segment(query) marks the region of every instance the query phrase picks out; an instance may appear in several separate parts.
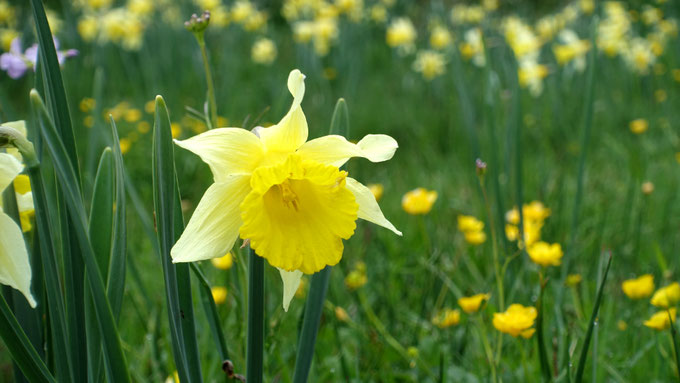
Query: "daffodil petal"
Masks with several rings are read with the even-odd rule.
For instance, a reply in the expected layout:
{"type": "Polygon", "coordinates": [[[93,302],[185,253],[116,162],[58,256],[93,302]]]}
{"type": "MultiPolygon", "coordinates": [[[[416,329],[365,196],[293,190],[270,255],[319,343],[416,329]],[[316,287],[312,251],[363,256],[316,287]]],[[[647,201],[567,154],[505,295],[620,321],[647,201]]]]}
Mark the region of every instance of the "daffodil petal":
{"type": "Polygon", "coordinates": [[[232,248],[238,236],[239,228],[242,224],[239,210],[239,206],[250,190],[250,175],[233,175],[225,178],[223,182],[214,184],[209,187],[202,198],[180,238],[170,251],[174,263],[199,261],[223,256],[232,248]]]}
{"type": "Polygon", "coordinates": [[[299,148],[307,140],[308,134],[308,127],[305,115],[300,105],[304,96],[305,91],[304,76],[299,70],[295,69],[290,74],[288,80],[288,88],[294,99],[289,111],[278,124],[267,128],[258,129],[258,134],[268,151],[279,152],[292,152],[299,148]]]}
{"type": "Polygon", "coordinates": [[[251,132],[241,128],[219,128],[205,132],[183,141],[175,140],[177,145],[194,153],[209,165],[216,183],[223,182],[230,174],[250,174],[258,164],[262,157],[264,152],[263,146],[257,136],[251,132]]]}
{"type": "Polygon", "coordinates": [[[348,177],[346,179],[346,187],[354,194],[356,201],[359,206],[357,217],[386,228],[401,236],[403,233],[396,229],[392,223],[385,218],[372,192],[364,185],[352,178],[348,177]]]}
{"type": "Polygon", "coordinates": [[[4,191],[14,179],[23,169],[23,165],[13,156],[9,154],[5,153],[0,153],[0,193],[4,191]]]}
{"type": "Polygon", "coordinates": [[[36,307],[36,302],[31,293],[31,279],[32,273],[27,250],[21,230],[14,220],[6,214],[0,212],[0,284],[8,285],[20,291],[26,298],[32,307],[36,307]]]}
{"type": "Polygon", "coordinates": [[[291,271],[287,271],[278,267],[283,283],[283,309],[287,312],[291,301],[295,294],[300,284],[301,278],[303,274],[301,271],[297,270],[291,271]]]}
{"type": "Polygon", "coordinates": [[[381,162],[391,159],[398,147],[398,143],[392,137],[385,135],[379,134],[377,135],[368,135],[356,144],[351,143],[341,136],[335,135],[324,136],[307,142],[298,149],[297,153],[304,158],[316,161],[325,164],[340,167],[352,157],[363,157],[373,162],[381,162]]]}

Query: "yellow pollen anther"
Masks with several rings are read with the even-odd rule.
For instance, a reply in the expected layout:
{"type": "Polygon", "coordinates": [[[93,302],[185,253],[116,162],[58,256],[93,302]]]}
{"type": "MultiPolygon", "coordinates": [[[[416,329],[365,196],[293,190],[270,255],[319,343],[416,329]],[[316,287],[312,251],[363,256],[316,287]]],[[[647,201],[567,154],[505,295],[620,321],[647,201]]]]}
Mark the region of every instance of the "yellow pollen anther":
{"type": "Polygon", "coordinates": [[[297,196],[291,187],[289,180],[287,180],[278,186],[281,192],[281,196],[284,203],[289,208],[291,204],[296,211],[298,211],[298,200],[297,196]]]}

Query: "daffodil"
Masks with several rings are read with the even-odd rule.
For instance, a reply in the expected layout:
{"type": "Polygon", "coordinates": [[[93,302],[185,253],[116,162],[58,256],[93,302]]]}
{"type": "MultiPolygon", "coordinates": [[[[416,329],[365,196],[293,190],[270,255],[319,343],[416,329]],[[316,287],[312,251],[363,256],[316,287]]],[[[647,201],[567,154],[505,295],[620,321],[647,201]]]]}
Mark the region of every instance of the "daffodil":
{"type": "Polygon", "coordinates": [[[653,275],[649,274],[645,274],[637,278],[625,280],[622,284],[622,290],[627,297],[631,299],[640,299],[645,298],[651,295],[654,290],[654,279],[653,275]]]}
{"type": "Polygon", "coordinates": [[[175,141],[177,145],[196,154],[209,165],[215,181],[204,194],[185,230],[170,252],[174,262],[191,262],[223,256],[231,249],[239,236],[248,241],[252,249],[280,271],[284,284],[284,307],[286,311],[303,273],[312,274],[340,261],[343,251],[343,240],[351,237],[355,230],[357,217],[369,221],[401,234],[384,216],[371,191],[339,168],[352,157],[364,157],[373,162],[386,161],[392,157],[398,146],[394,139],[385,135],[367,135],[356,144],[351,143],[341,136],[331,135],[308,141],[308,126],[301,104],[305,92],[304,75],[298,70],[293,70],[289,75],[287,86],[294,99],[291,108],[279,123],[267,128],[258,127],[251,131],[238,128],[213,129],[183,141],[175,141]]]}
{"type": "Polygon", "coordinates": [[[526,307],[520,304],[511,304],[505,312],[499,313],[494,313],[493,320],[493,324],[496,329],[502,333],[506,333],[514,337],[521,336],[525,338],[530,338],[536,330],[532,327],[537,316],[537,311],[535,307],[526,307]]]}
{"type": "Polygon", "coordinates": [[[487,294],[478,294],[468,297],[461,297],[458,301],[459,306],[463,309],[463,311],[469,314],[474,313],[478,311],[483,302],[490,300],[490,294],[486,293],[487,294]]]}
{"type": "MultiPolygon", "coordinates": [[[[35,307],[37,303],[31,293],[31,283],[32,273],[29,261],[29,257],[20,226],[0,208],[0,284],[8,285],[20,291],[27,299],[31,307],[35,307]]],[[[10,185],[23,169],[23,166],[17,158],[7,153],[0,153],[0,195],[10,185]]]]}

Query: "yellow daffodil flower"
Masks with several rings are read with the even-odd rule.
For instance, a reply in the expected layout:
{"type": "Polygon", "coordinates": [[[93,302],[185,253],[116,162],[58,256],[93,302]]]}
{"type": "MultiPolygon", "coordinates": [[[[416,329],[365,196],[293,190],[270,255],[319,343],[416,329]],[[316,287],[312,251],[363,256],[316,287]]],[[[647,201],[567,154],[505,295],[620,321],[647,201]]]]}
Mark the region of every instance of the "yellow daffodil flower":
{"type": "Polygon", "coordinates": [[[543,267],[552,266],[560,266],[563,253],[560,244],[557,243],[551,244],[541,241],[529,246],[527,250],[529,256],[533,262],[543,267]]]}
{"type": "Polygon", "coordinates": [[[417,72],[421,73],[424,78],[429,81],[445,73],[446,64],[446,60],[443,54],[439,52],[430,50],[427,50],[418,52],[412,68],[417,72]]]}
{"type": "Polygon", "coordinates": [[[429,213],[433,204],[437,201],[438,193],[435,191],[429,191],[423,188],[417,188],[405,194],[402,199],[402,208],[408,213],[412,215],[423,215],[429,213]]]}
{"type": "Polygon", "coordinates": [[[478,294],[468,297],[463,297],[458,300],[458,304],[463,310],[465,312],[469,314],[477,312],[480,308],[483,302],[490,300],[490,294],[486,293],[487,294],[478,294]]]}
{"type": "MultiPolygon", "coordinates": [[[[26,298],[32,307],[36,307],[37,303],[31,293],[31,283],[32,273],[29,261],[29,257],[22,233],[21,229],[17,223],[0,209],[0,284],[8,285],[20,291],[26,298]]],[[[23,169],[23,165],[13,156],[7,153],[0,153],[0,194],[10,185],[23,169]]]]}
{"type": "Polygon", "coordinates": [[[656,291],[652,297],[651,304],[657,307],[664,308],[668,308],[677,304],[680,300],[680,285],[677,281],[671,284],[656,291]]]}
{"type": "Polygon", "coordinates": [[[339,168],[352,157],[364,157],[373,162],[386,161],[392,157],[398,146],[394,139],[385,135],[367,135],[355,145],[341,136],[331,135],[308,141],[308,128],[306,118],[300,105],[305,93],[304,75],[297,69],[291,72],[288,79],[288,88],[294,99],[289,111],[278,124],[267,128],[257,127],[252,132],[238,128],[213,129],[183,141],[174,141],[177,145],[198,155],[211,169],[214,180],[200,201],[183,234],[171,250],[172,262],[192,262],[222,256],[230,250],[239,236],[250,243],[252,249],[280,271],[284,282],[284,310],[288,307],[303,273],[311,274],[340,261],[343,250],[343,241],[353,235],[359,217],[401,234],[384,216],[371,191],[339,168]]]}
{"type": "Polygon", "coordinates": [[[650,296],[654,290],[654,279],[653,275],[649,274],[645,274],[637,278],[626,280],[622,283],[622,289],[624,293],[628,298],[633,299],[640,299],[645,298],[650,296]]]}
{"type": "Polygon", "coordinates": [[[669,328],[671,319],[675,322],[677,312],[675,308],[672,308],[668,310],[663,310],[658,312],[654,314],[647,320],[643,324],[647,327],[660,331],[663,331],[669,328]]]}
{"type": "Polygon", "coordinates": [[[459,310],[447,308],[438,313],[432,320],[432,323],[436,326],[440,328],[447,328],[459,324],[461,315],[459,310]]]}
{"type": "Polygon", "coordinates": [[[494,327],[499,331],[510,335],[514,337],[521,336],[525,338],[530,338],[533,334],[535,330],[532,327],[537,316],[537,311],[535,307],[526,307],[520,304],[511,304],[505,312],[499,313],[494,313],[493,320],[494,327]]]}
{"type": "Polygon", "coordinates": [[[274,62],[276,58],[277,54],[277,50],[276,46],[272,40],[265,38],[261,38],[254,43],[251,52],[251,57],[254,62],[261,64],[268,65],[274,62]]]}

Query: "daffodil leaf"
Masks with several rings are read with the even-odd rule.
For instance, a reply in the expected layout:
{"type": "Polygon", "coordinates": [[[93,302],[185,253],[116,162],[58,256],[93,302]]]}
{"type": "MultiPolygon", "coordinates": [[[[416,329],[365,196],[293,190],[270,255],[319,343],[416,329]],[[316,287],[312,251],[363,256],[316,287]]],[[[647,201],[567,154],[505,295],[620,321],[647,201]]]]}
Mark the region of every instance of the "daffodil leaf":
{"type": "Polygon", "coordinates": [[[224,361],[229,359],[228,349],[222,329],[219,315],[215,301],[213,297],[211,286],[200,267],[199,263],[191,262],[190,266],[199,283],[199,291],[202,304],[214,339],[218,348],[220,358],[224,361]]]}

